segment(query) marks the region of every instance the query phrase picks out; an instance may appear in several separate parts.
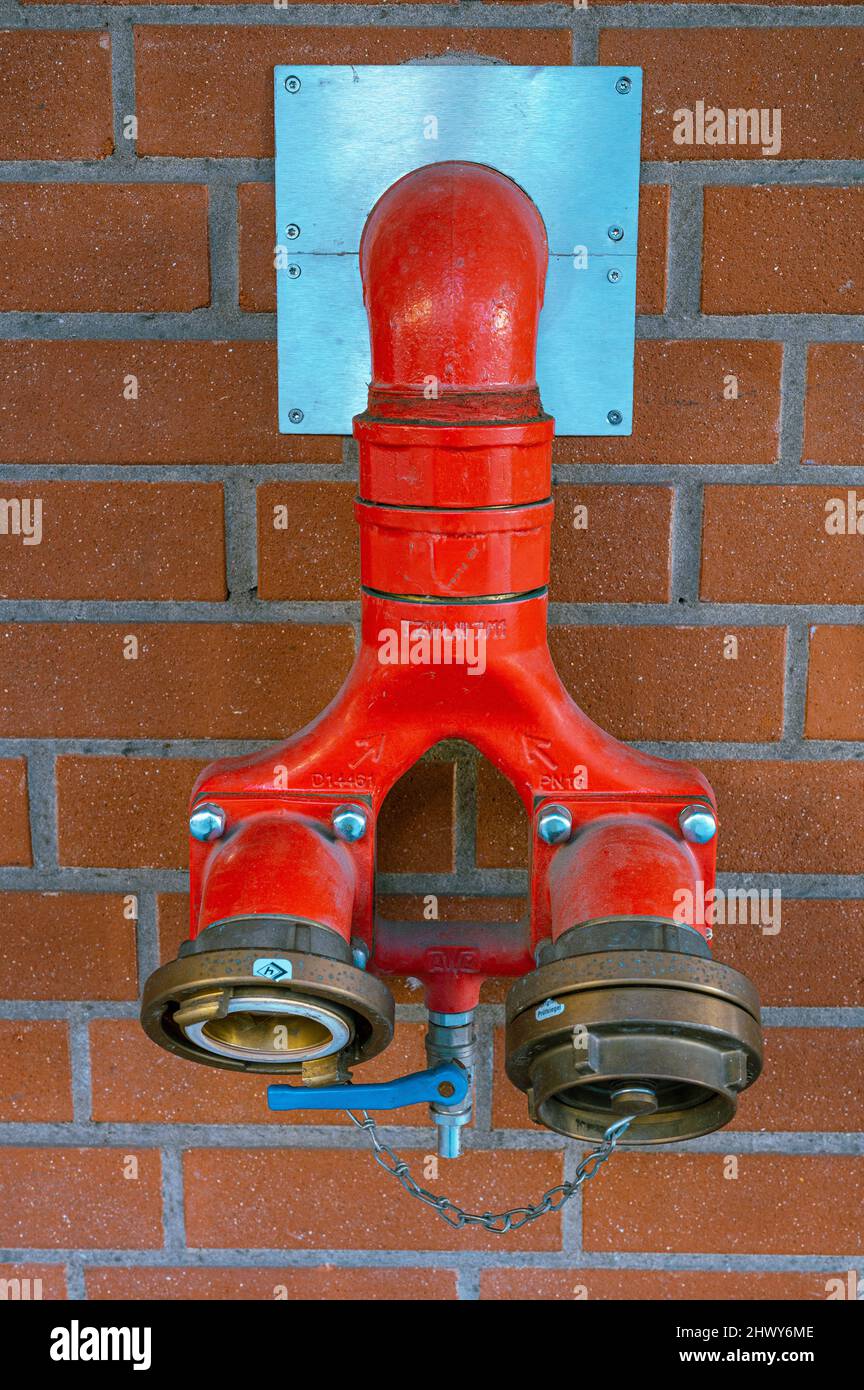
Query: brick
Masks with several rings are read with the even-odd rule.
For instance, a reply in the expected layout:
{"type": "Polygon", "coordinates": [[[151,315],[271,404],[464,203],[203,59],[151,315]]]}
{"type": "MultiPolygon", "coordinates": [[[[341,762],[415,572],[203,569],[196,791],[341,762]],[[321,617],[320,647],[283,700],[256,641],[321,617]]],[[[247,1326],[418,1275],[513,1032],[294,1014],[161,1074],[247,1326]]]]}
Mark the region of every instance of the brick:
{"type": "Polygon", "coordinates": [[[594,626],[581,628],[557,627],[550,630],[550,648],[561,677],[586,714],[614,736],[625,739],[668,741],[730,740],[738,742],[775,740],[782,735],[785,646],[785,631],[781,628],[739,628],[605,627],[594,626]],[[736,659],[726,658],[725,651],[738,650],[736,659]],[[737,649],[729,645],[730,638],[737,639],[737,649]]]}
{"type": "Polygon", "coordinates": [[[670,188],[662,185],[643,185],[640,190],[636,301],[636,311],[640,314],[663,314],[666,305],[669,209],[670,188]]]}
{"type": "Polygon", "coordinates": [[[864,628],[849,626],[819,626],[811,629],[807,689],[805,737],[821,739],[856,740],[864,739],[864,628]]]}
{"type": "Polygon", "coordinates": [[[257,493],[258,595],[260,599],[306,601],[357,600],[360,581],[358,529],[353,510],[357,489],[354,483],[283,482],[259,486],[257,493]]]}
{"type": "Polygon", "coordinates": [[[75,312],[189,311],[210,304],[207,188],[190,184],[81,184],[55,182],[0,184],[0,311],[75,312]]]}
{"type": "Polygon", "coordinates": [[[513,786],[494,766],[484,759],[478,764],[477,791],[476,864],[483,868],[528,868],[530,849],[530,827],[524,807],[513,786]]]}
{"type": "Polygon", "coordinates": [[[0,533],[0,597],[18,599],[193,600],[220,602],[226,597],[223,491],[222,484],[45,482],[45,480],[17,481],[1,485],[0,522],[6,517],[6,534],[0,533]],[[26,542],[26,535],[41,537],[36,545],[26,542]],[[41,516],[37,530],[32,523],[41,516]]]}
{"type": "MultiPolygon", "coordinates": [[[[286,1116],[267,1109],[266,1084],[279,1078],[237,1074],[191,1064],[160,1049],[144,1035],[137,1021],[98,1019],[90,1027],[94,1119],[97,1123],[162,1124],[267,1124],[286,1125],[286,1116]]],[[[426,1063],[423,1041],[425,1030],[422,1024],[400,1023],[389,1049],[353,1073],[356,1082],[373,1082],[425,1069],[426,1063]]],[[[350,1121],[342,1110],[328,1114],[306,1110],[291,1113],[290,1124],[309,1126],[350,1125],[350,1121]]],[[[422,1107],[407,1107],[388,1115],[388,1123],[411,1126],[429,1124],[422,1107]]]]}
{"type": "Polygon", "coordinates": [[[603,1181],[586,1186],[583,1202],[584,1248],[589,1251],[654,1251],[671,1253],[833,1255],[838,1251],[856,1253],[862,1250],[862,1235],[858,1215],[864,1195],[864,1165],[860,1157],[749,1154],[738,1157],[738,1179],[724,1179],[724,1154],[619,1154],[604,1168],[603,1181]]]}
{"type": "Polygon", "coordinates": [[[738,603],[858,603],[864,590],[864,541],[856,534],[827,532],[826,521],[848,511],[847,488],[836,484],[824,486],[708,486],[704,494],[700,596],[704,601],[738,603]]]}
{"type": "Polygon", "coordinates": [[[339,437],[289,437],[278,434],[276,344],[268,342],[58,341],[21,341],[0,342],[0,372],[5,386],[0,407],[0,462],[23,464],[219,464],[271,463],[289,461],[340,462],[342,445],[339,437]]]}
{"type": "Polygon", "coordinates": [[[643,66],[644,75],[642,159],[650,160],[761,159],[763,144],[675,144],[676,110],[695,110],[697,101],[704,101],[705,108],[782,110],[781,144],[776,156],[785,159],[855,159],[864,153],[861,86],[858,80],[864,55],[864,34],[856,28],[760,28],[611,29],[600,32],[599,60],[602,64],[643,66]]]}
{"type": "MultiPolygon", "coordinates": [[[[418,1250],[438,1251],[499,1250],[496,1236],[473,1228],[456,1231],[398,1189],[365,1150],[219,1149],[188,1151],[184,1156],[187,1240],[192,1247],[220,1248],[418,1250]]],[[[433,1191],[446,1186],[449,1194],[470,1210],[502,1209],[534,1199],[561,1180],[561,1155],[558,1151],[528,1152],[496,1150],[494,1154],[468,1151],[459,1161],[457,1183],[442,1169],[440,1178],[427,1178],[433,1191]]],[[[510,1250],[556,1250],[561,1248],[560,1218],[550,1215],[542,1221],[510,1233],[510,1250]]],[[[427,1151],[402,1147],[399,1154],[422,1176],[427,1151]]]]}
{"type": "Polygon", "coordinates": [[[0,1264],[0,1301],[27,1301],[31,1300],[60,1301],[67,1299],[66,1273],[64,1265],[23,1262],[12,1264],[0,1264]]]}
{"type": "Polygon", "coordinates": [[[7,892],[0,895],[0,914],[3,924],[3,951],[0,957],[0,998],[23,1000],[133,1000],[137,998],[136,921],[127,914],[138,910],[130,894],[7,892]]]}
{"type": "Polygon", "coordinates": [[[4,78],[0,94],[0,160],[102,159],[113,152],[110,36],[105,31],[56,31],[22,28],[0,32],[0,69],[4,78]]]}
{"type": "Polygon", "coordinates": [[[640,603],[668,601],[670,588],[672,488],[656,487],[558,484],[554,489],[555,512],[553,522],[550,597],[553,602],[625,602],[640,603]]]}
{"type": "Polygon", "coordinates": [[[518,64],[569,64],[572,47],[568,30],[375,27],[169,26],[148,25],[135,27],[137,108],[139,117],[138,154],[227,157],[269,157],[273,155],[273,66],[280,64],[396,64],[455,51],[468,51],[518,64]]]}
{"type": "Polygon", "coordinates": [[[161,1198],[161,1155],[155,1150],[96,1148],[15,1148],[0,1148],[0,1242],[3,1246],[49,1249],[152,1249],[162,1245],[161,1198]]]}
{"type": "Polygon", "coordinates": [[[850,1028],[768,1028],[765,1033],[765,1068],[758,1081],[740,1097],[738,1112],[729,1128],[740,1131],[797,1132],[859,1132],[864,1126],[864,1094],[860,1083],[864,1068],[864,1031],[850,1028]]]}
{"type": "Polygon", "coordinates": [[[0,800],[5,810],[0,822],[0,863],[13,866],[29,866],[32,862],[29,816],[29,807],[26,759],[21,758],[0,759],[0,800]]]}
{"type": "Polygon", "coordinates": [[[188,861],[188,803],[194,780],[209,760],[61,756],[57,761],[58,831],[60,864],[82,866],[122,866],[186,869],[188,861]]]}
{"type": "Polygon", "coordinates": [[[797,899],[782,897],[779,932],[766,932],[753,925],[725,925],[715,931],[715,955],[742,972],[757,986],[764,1007],[856,1007],[861,1001],[856,971],[849,971],[848,961],[864,959],[864,900],[797,899]]]}
{"type": "Polygon", "coordinates": [[[284,1268],[274,1267],[198,1267],[89,1268],[84,1272],[88,1300],[113,1300],[132,1301],[163,1300],[234,1301],[243,1300],[310,1301],[442,1301],[456,1299],[456,1272],[442,1269],[418,1268],[375,1269],[367,1267],[284,1268]]]}
{"type": "Polygon", "coordinates": [[[303,726],[329,702],[350,667],[354,648],[353,633],[348,627],[310,627],[299,624],[131,624],[24,624],[0,628],[0,647],[7,676],[0,698],[0,736],[35,737],[279,738],[303,726]],[[137,659],[126,659],[130,638],[137,640],[137,659]]]}
{"type": "Polygon", "coordinates": [[[717,796],[721,822],[717,868],[727,872],[857,873],[860,868],[860,850],[864,821],[864,765],[852,762],[700,760],[699,766],[712,785],[717,796]]]}
{"type": "Polygon", "coordinates": [[[850,263],[849,247],[859,244],[864,233],[864,188],[708,187],[704,194],[704,239],[701,312],[726,315],[815,313],[860,314],[864,308],[864,280],[850,263]]]}
{"type": "Polygon", "coordinates": [[[574,1269],[549,1270],[488,1269],[481,1271],[480,1296],[481,1300],[619,1300],[642,1301],[667,1300],[729,1301],[784,1300],[796,1301],[826,1299],[838,1277],[845,1286],[847,1276],[845,1270],[833,1275],[824,1271],[791,1272],[648,1269],[574,1269]]]}
{"type": "Polygon", "coordinates": [[[858,344],[811,344],[808,351],[803,455],[806,463],[860,467],[861,459],[860,441],[864,425],[864,346],[858,344]]]}
{"type": "Polygon", "coordinates": [[[614,438],[573,437],[557,439],[552,456],[560,463],[596,462],[675,465],[694,464],[771,464],[778,458],[781,348],[779,343],[756,341],[650,341],[636,342],[633,435],[614,438]],[[737,399],[724,399],[726,389],[739,391],[737,399]]]}
{"type": "MultiPolygon", "coordinates": [[[[238,193],[239,278],[239,302],[242,309],[252,312],[276,312],[276,288],[274,264],[274,246],[279,239],[275,227],[274,187],[268,183],[239,184],[238,193]]],[[[637,312],[643,314],[662,314],[666,298],[669,187],[661,185],[645,185],[640,190],[637,277],[637,312]]]]}
{"type": "Polygon", "coordinates": [[[0,1121],[30,1123],[71,1121],[73,1117],[67,1023],[56,1020],[0,1020],[0,1121]]]}
{"type": "Polygon", "coordinates": [[[248,183],[238,185],[239,303],[241,309],[251,312],[276,313],[276,283],[274,262],[275,246],[278,240],[275,223],[275,206],[274,185],[270,183],[248,183]]]}
{"type": "Polygon", "coordinates": [[[414,766],[395,785],[383,803],[378,822],[377,868],[379,873],[427,872],[451,872],[454,866],[455,802],[455,766],[446,762],[423,762],[414,766]]]}
{"type": "Polygon", "coordinates": [[[160,963],[171,961],[177,958],[181,944],[190,937],[190,908],[188,894],[157,894],[157,921],[160,963]]]}
{"type": "Polygon", "coordinates": [[[505,1129],[532,1130],[536,1133],[547,1132],[543,1126],[536,1124],[529,1118],[527,1096],[510,1082],[504,1067],[504,1028],[496,1027],[494,1035],[493,1052],[493,1101],[492,1124],[495,1131],[505,1129]]]}

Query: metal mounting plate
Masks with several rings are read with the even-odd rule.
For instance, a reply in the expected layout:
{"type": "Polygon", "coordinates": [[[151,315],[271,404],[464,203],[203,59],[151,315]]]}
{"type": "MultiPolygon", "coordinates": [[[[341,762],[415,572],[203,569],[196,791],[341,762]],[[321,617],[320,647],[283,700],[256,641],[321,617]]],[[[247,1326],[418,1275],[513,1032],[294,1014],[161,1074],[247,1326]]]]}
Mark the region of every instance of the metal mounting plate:
{"type": "Polygon", "coordinates": [[[357,255],[365,219],[376,201],[396,179],[424,164],[461,158],[495,167],[518,183],[536,203],[548,231],[550,261],[538,343],[538,379],[545,409],[555,417],[557,435],[631,434],[642,69],[605,67],[410,66],[296,66],[275,68],[277,305],[280,431],[295,434],[349,434],[353,416],[365,408],[370,372],[368,333],[357,255]],[[617,241],[609,236],[615,227],[624,233],[617,241]]]}

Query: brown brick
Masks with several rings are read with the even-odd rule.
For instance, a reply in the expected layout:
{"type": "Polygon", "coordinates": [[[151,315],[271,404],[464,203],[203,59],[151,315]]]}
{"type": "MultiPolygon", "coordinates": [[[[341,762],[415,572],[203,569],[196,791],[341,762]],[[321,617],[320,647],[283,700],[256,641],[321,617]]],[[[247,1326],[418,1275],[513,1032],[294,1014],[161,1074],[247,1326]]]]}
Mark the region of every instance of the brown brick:
{"type": "Polygon", "coordinates": [[[0,1300],[28,1300],[61,1301],[67,1298],[66,1273],[64,1265],[28,1263],[0,1264],[0,1286],[5,1292],[0,1291],[0,1300]]]}
{"type": "Polygon", "coordinates": [[[188,801],[195,779],[208,760],[60,756],[57,761],[58,827],[60,864],[83,866],[125,866],[186,869],[188,861],[188,801]]]}
{"type": "Polygon", "coordinates": [[[811,345],[808,352],[807,387],[805,407],[804,461],[808,463],[861,467],[861,439],[864,432],[864,347],[858,344],[826,343],[811,345]]]}
{"type": "Polygon", "coordinates": [[[864,592],[864,543],[857,534],[829,534],[825,520],[848,509],[847,488],[836,484],[824,486],[708,486],[704,496],[700,598],[712,602],[801,603],[857,603],[864,592]]]}
{"type": "Polygon", "coordinates": [[[785,643],[783,628],[739,628],[603,627],[552,628],[549,647],[563,680],[585,713],[617,738],[665,741],[690,740],[769,741],[782,735],[785,643]],[[726,657],[730,637],[737,639],[737,658],[726,657]]]}
{"type": "MultiPolygon", "coordinates": [[[[268,1110],[265,1086],[279,1077],[235,1074],[189,1063],[160,1049],[144,1035],[137,1021],[100,1019],[91,1024],[91,1062],[93,1082],[93,1118],[97,1123],[204,1124],[248,1124],[351,1125],[344,1111],[328,1113],[306,1110],[285,1115],[268,1110]]],[[[390,1048],[354,1073],[354,1080],[361,1083],[380,1081],[426,1068],[423,1024],[400,1023],[390,1048]]],[[[412,1126],[429,1124],[422,1107],[410,1107],[388,1114],[387,1123],[412,1126]]]]}
{"type": "Polygon", "coordinates": [[[0,1122],[58,1122],[73,1120],[67,1023],[57,1020],[5,1020],[0,1020],[0,1122]]]}
{"type": "Polygon", "coordinates": [[[250,183],[238,185],[239,303],[242,309],[252,312],[276,313],[276,282],[274,262],[275,246],[279,240],[275,225],[275,208],[274,187],[273,183],[250,183]]]}
{"type": "MultiPolygon", "coordinates": [[[[274,247],[279,239],[275,226],[274,189],[272,184],[252,183],[239,185],[238,192],[239,278],[239,306],[248,312],[276,312],[276,288],[274,264],[274,247]]],[[[660,185],[645,185],[640,190],[637,277],[637,312],[643,314],[660,314],[664,312],[666,296],[669,187],[660,185]]]]}
{"type": "Polygon", "coordinates": [[[0,821],[0,864],[16,866],[28,866],[32,863],[27,775],[27,764],[24,758],[9,758],[0,760],[0,801],[5,811],[0,821]]]}
{"type": "Polygon", "coordinates": [[[0,629],[0,645],[7,677],[0,698],[0,736],[24,737],[278,738],[298,729],[322,709],[337,690],[353,659],[354,640],[350,628],[259,624],[131,624],[120,626],[104,624],[21,624],[0,629]],[[130,637],[137,639],[137,659],[125,659],[130,637]]]}
{"type": "Polygon", "coordinates": [[[416,765],[405,774],[389,793],[383,804],[378,823],[377,871],[384,873],[422,872],[428,873],[449,872],[454,868],[455,792],[455,766],[446,762],[424,762],[416,765]]]}
{"type": "Polygon", "coordinates": [[[178,1267],[92,1268],[84,1271],[88,1300],[121,1300],[133,1302],[152,1300],[235,1301],[239,1300],[312,1301],[400,1301],[407,1300],[440,1301],[456,1299],[455,1271],[425,1268],[374,1269],[366,1267],[279,1268],[269,1267],[178,1267]]]}
{"type": "MultiPolygon", "coordinates": [[[[429,1210],[393,1188],[393,1179],[385,1175],[366,1150],[219,1149],[189,1151],[184,1157],[186,1184],[186,1233],[190,1246],[225,1248],[424,1250],[435,1251],[498,1250],[497,1236],[471,1228],[456,1232],[429,1210]]],[[[457,1175],[442,1166],[440,1178],[427,1178],[432,1191],[447,1187],[448,1193],[470,1210],[502,1209],[525,1201],[526,1193],[539,1195],[561,1181],[561,1155],[558,1151],[528,1152],[496,1150],[495,1154],[468,1152],[459,1161],[457,1175]]],[[[558,1250],[561,1244],[560,1218],[550,1215],[545,1220],[510,1233],[510,1250],[558,1250]]],[[[402,1147],[399,1154],[422,1176],[427,1152],[402,1147]]]]}
{"type": "Polygon", "coordinates": [[[0,461],[21,464],[265,463],[287,461],[340,462],[340,438],[289,437],[278,434],[276,346],[270,342],[40,341],[0,342],[0,373],[4,387],[0,408],[0,461]],[[137,390],[137,400],[123,395],[137,390]]]}
{"type": "Polygon", "coordinates": [[[855,740],[864,739],[864,628],[847,626],[820,626],[811,629],[805,731],[806,737],[822,739],[855,740]]]}
{"type": "Polygon", "coordinates": [[[192,600],[223,601],[226,595],[222,484],[45,482],[17,480],[0,486],[4,498],[7,534],[0,534],[0,597],[20,599],[192,600]],[[27,532],[35,538],[33,505],[41,502],[41,538],[37,545],[25,542],[27,532]],[[32,508],[23,512],[24,532],[20,532],[22,512],[13,505],[28,500],[32,508]]]}
{"type": "Polygon", "coordinates": [[[468,51],[518,64],[569,64],[571,47],[569,31],[534,29],[471,29],[379,27],[173,26],[148,25],[135,28],[137,101],[139,118],[138,154],[228,157],[264,157],[273,156],[273,66],[280,64],[395,64],[454,51],[468,51]]]}
{"type": "Polygon", "coordinates": [[[557,439],[553,456],[561,463],[592,462],[655,464],[770,464],[778,458],[781,347],[778,343],[755,341],[651,341],[636,343],[634,395],[634,427],[632,436],[612,438],[574,437],[557,439]],[[724,390],[735,388],[727,382],[730,377],[737,378],[738,399],[724,399],[724,390]]]}
{"type": "Polygon", "coordinates": [[[740,1097],[738,1112],[730,1128],[741,1131],[797,1132],[804,1131],[859,1132],[864,1126],[864,1092],[860,1083],[864,1070],[864,1031],[850,1028],[768,1028],[765,1032],[765,1058],[764,1071],[758,1081],[740,1097]]]}
{"type": "Polygon", "coordinates": [[[640,188],[636,304],[638,314],[663,314],[666,305],[669,208],[670,188],[662,185],[644,185],[640,188]]]}
{"type": "Polygon", "coordinates": [[[550,598],[558,602],[666,602],[669,597],[671,545],[672,489],[661,487],[558,484],[554,489],[555,510],[553,523],[550,598]]]}
{"type": "Polygon", "coordinates": [[[820,762],[714,761],[700,760],[700,769],[710,781],[717,796],[721,822],[717,867],[725,872],[854,873],[860,870],[862,832],[864,828],[864,764],[838,761],[820,762]]]}
{"type": "Polygon", "coordinates": [[[0,1148],[0,1240],[5,1247],[151,1249],[162,1245],[161,1198],[161,1156],[154,1150],[98,1148],[19,1148],[0,1148]]]}
{"type": "Polygon", "coordinates": [[[494,1035],[493,1054],[494,1067],[493,1082],[493,1104],[492,1125],[495,1130],[507,1129],[532,1130],[536,1133],[546,1132],[544,1127],[531,1120],[528,1111],[527,1096],[510,1082],[504,1067],[504,1028],[496,1027],[494,1035]]]}
{"type": "Polygon", "coordinates": [[[129,312],[133,311],[192,310],[210,304],[207,188],[190,184],[78,184],[54,182],[43,184],[0,184],[0,311],[129,312]]]}
{"type": "Polygon", "coordinates": [[[488,1269],[481,1271],[480,1296],[482,1300],[618,1300],[641,1301],[670,1300],[728,1301],[783,1300],[797,1301],[826,1299],[838,1277],[845,1286],[847,1271],[833,1275],[823,1271],[802,1272],[689,1270],[577,1269],[561,1270],[488,1269]]]}
{"type": "Polygon", "coordinates": [[[102,31],[54,31],[23,28],[0,32],[0,69],[4,76],[0,91],[0,160],[102,159],[113,152],[110,37],[102,31]]]}
{"type": "Polygon", "coordinates": [[[718,926],[715,931],[715,955],[742,972],[757,986],[764,1007],[856,1007],[860,1002],[860,984],[857,971],[849,969],[849,961],[864,960],[864,900],[794,899],[782,896],[779,933],[749,924],[718,926]]]}
{"type": "Polygon", "coordinates": [[[864,34],[857,28],[807,28],[762,28],[608,29],[600,34],[599,59],[603,64],[643,66],[644,77],[642,158],[650,160],[762,159],[762,145],[722,145],[676,144],[673,137],[676,110],[694,110],[701,99],[707,108],[782,110],[782,142],[776,156],[783,159],[855,159],[864,153],[861,86],[858,80],[864,55],[864,34]]]}
{"type": "Polygon", "coordinates": [[[603,1181],[586,1186],[584,1201],[584,1248],[590,1251],[636,1251],[818,1255],[834,1255],[837,1250],[856,1254],[864,1248],[858,1215],[864,1196],[864,1162],[858,1157],[749,1154],[738,1157],[738,1179],[724,1178],[724,1154],[620,1154],[604,1168],[603,1181]]]}
{"type": "Polygon", "coordinates": [[[257,491],[258,548],[258,593],[260,598],[270,600],[352,600],[358,598],[360,581],[358,531],[353,509],[357,489],[354,483],[320,483],[283,482],[263,485],[257,491]]]}
{"type": "Polygon", "coordinates": [[[160,964],[177,958],[181,944],[190,937],[190,909],[188,894],[168,893],[157,895],[157,917],[160,964]]]}
{"type": "Polygon", "coordinates": [[[476,863],[481,867],[527,868],[530,848],[530,827],[524,807],[513,786],[491,763],[484,759],[478,764],[477,787],[476,863]]]}
{"type": "Polygon", "coordinates": [[[850,248],[860,243],[864,230],[864,188],[710,187],[705,189],[702,312],[708,314],[834,313],[859,314],[864,310],[864,277],[856,277],[854,261],[850,261],[850,248]]]}
{"type": "Polygon", "coordinates": [[[126,914],[138,911],[131,894],[6,892],[0,895],[0,915],[2,919],[3,949],[0,959],[0,998],[28,1000],[134,1000],[137,996],[136,922],[126,914]]]}

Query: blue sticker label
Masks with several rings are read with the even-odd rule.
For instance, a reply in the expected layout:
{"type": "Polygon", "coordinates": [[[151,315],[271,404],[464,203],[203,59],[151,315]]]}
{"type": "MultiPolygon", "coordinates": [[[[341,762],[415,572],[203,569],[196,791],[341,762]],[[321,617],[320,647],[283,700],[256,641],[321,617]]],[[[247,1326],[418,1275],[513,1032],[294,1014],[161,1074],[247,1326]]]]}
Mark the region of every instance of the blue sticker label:
{"type": "Polygon", "coordinates": [[[255,960],[252,973],[256,976],[276,981],[291,979],[293,975],[292,963],[288,959],[264,957],[255,960]]]}
{"type": "Polygon", "coordinates": [[[535,1017],[538,1021],[557,1016],[564,1012],[565,1005],[558,1001],[552,999],[548,999],[535,1010],[535,1017]]]}

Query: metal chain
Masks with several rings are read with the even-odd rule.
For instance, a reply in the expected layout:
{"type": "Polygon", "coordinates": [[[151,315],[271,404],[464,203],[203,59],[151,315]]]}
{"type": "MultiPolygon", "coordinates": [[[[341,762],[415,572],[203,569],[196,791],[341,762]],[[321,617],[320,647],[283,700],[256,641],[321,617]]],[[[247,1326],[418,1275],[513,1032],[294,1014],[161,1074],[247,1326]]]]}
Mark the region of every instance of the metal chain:
{"type": "Polygon", "coordinates": [[[502,1213],[469,1213],[443,1196],[437,1196],[417,1183],[411,1174],[408,1165],[378,1136],[376,1123],[364,1109],[361,1120],[349,1109],[347,1115],[356,1126],[368,1132],[374,1149],[375,1161],[396,1179],[409,1194],[430,1207],[451,1226],[457,1229],[470,1225],[481,1226],[493,1233],[502,1234],[518,1229],[548,1212],[558,1212],[588,1179],[593,1178],[612,1153],[635,1116],[629,1116],[615,1122],[606,1129],[601,1144],[583,1157],[578,1166],[574,1180],[549,1189],[535,1206],[513,1207],[502,1213]]]}

